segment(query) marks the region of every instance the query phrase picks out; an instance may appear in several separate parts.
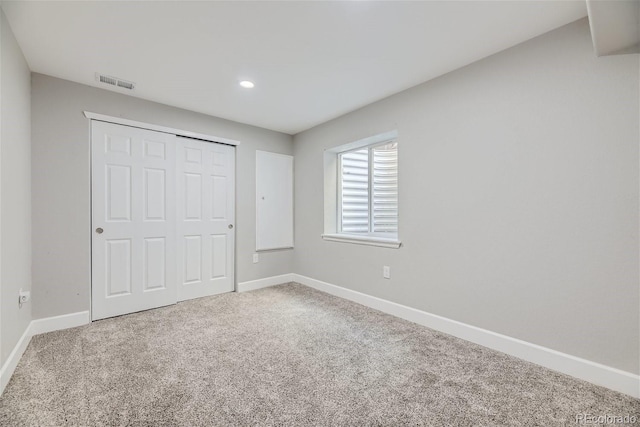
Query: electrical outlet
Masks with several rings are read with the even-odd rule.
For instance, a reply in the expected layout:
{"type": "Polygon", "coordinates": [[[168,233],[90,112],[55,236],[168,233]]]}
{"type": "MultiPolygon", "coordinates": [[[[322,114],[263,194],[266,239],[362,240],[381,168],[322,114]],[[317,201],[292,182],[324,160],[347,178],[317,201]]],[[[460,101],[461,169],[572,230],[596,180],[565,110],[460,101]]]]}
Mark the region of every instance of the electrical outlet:
{"type": "Polygon", "coordinates": [[[388,266],[383,266],[383,277],[386,279],[390,279],[390,267],[388,266]]]}
{"type": "Polygon", "coordinates": [[[19,307],[23,307],[21,306],[30,300],[30,291],[24,291],[21,289],[20,288],[19,295],[19,307]]]}
{"type": "Polygon", "coordinates": [[[255,253],[254,255],[253,253],[253,263],[258,263],[259,261],[259,254],[255,253]]]}

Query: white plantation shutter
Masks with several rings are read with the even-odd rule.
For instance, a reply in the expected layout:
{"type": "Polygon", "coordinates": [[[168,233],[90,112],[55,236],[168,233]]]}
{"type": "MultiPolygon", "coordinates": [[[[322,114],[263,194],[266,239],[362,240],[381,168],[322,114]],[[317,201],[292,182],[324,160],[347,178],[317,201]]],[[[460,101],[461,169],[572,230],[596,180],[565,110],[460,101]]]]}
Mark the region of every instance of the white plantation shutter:
{"type": "Polygon", "coordinates": [[[369,233],[369,164],[368,160],[369,156],[369,150],[365,148],[359,150],[345,153],[341,155],[341,181],[342,201],[341,218],[342,232],[349,233],[369,233]]]}
{"type": "Polygon", "coordinates": [[[389,233],[397,236],[398,226],[398,168],[397,143],[390,143],[384,145],[375,147],[371,149],[373,156],[373,174],[372,197],[372,232],[377,233],[389,233]]]}
{"type": "Polygon", "coordinates": [[[367,147],[353,151],[345,152],[340,155],[340,224],[342,233],[371,234],[393,237],[397,237],[398,225],[398,165],[397,142],[390,142],[385,144],[367,147]]]}

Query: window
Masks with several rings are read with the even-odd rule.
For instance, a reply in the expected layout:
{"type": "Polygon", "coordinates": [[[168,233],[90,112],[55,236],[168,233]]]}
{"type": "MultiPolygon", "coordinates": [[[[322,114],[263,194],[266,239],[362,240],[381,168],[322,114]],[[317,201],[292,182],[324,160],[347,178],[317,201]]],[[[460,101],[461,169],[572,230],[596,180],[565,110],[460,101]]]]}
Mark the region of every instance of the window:
{"type": "Polygon", "coordinates": [[[397,132],[393,131],[334,148],[325,152],[325,233],[322,237],[327,240],[376,245],[396,248],[400,246],[398,238],[398,151],[397,132]],[[333,221],[329,216],[333,215],[333,221]]]}
{"type": "Polygon", "coordinates": [[[376,235],[390,237],[397,237],[398,200],[397,183],[398,170],[397,163],[397,142],[393,141],[372,147],[367,147],[339,154],[340,180],[339,204],[340,208],[340,231],[344,233],[376,235]]]}

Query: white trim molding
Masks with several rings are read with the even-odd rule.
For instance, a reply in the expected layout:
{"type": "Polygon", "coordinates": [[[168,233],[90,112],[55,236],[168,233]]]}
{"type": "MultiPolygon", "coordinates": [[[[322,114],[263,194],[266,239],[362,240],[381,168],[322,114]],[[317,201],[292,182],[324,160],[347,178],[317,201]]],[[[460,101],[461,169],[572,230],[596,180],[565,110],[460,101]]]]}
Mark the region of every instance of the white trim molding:
{"type": "MultiPolygon", "coordinates": [[[[292,282],[296,282],[315,289],[430,328],[510,355],[571,376],[635,397],[640,399],[640,375],[624,371],[504,335],[372,296],[297,274],[293,273],[238,283],[236,289],[239,293],[292,282]]],[[[0,371],[0,394],[3,392],[29,343],[33,335],[90,324],[90,313],[86,311],[59,316],[34,320],[25,331],[0,371]]]]}
{"type": "Polygon", "coordinates": [[[249,281],[243,282],[239,282],[236,288],[236,292],[243,292],[250,291],[272,286],[288,283],[294,281],[293,278],[294,274],[285,274],[283,275],[275,276],[249,281]]]}
{"type": "Polygon", "coordinates": [[[360,236],[344,234],[322,234],[321,236],[324,240],[328,241],[368,245],[389,248],[393,248],[397,249],[401,246],[401,242],[395,239],[391,239],[371,236],[360,236]]]}
{"type": "Polygon", "coordinates": [[[293,274],[292,281],[327,293],[433,329],[519,358],[536,364],[631,396],[640,399],[640,376],[629,372],[624,371],[514,338],[416,309],[331,284],[297,274],[293,274]]]}
{"type": "Polygon", "coordinates": [[[156,131],[191,138],[235,146],[239,145],[241,143],[235,140],[204,134],[168,127],[136,121],[119,117],[110,116],[86,111],[84,111],[84,115],[89,119],[128,126],[156,131]]]}
{"type": "Polygon", "coordinates": [[[32,320],[29,327],[31,336],[49,332],[81,326],[91,323],[89,311],[85,311],[81,312],[73,313],[41,319],[32,320]]]}
{"type": "Polygon", "coordinates": [[[3,393],[5,388],[9,382],[15,370],[31,339],[30,330],[30,324],[24,332],[0,370],[0,395],[3,393]]]}
{"type": "Polygon", "coordinates": [[[40,319],[31,321],[6,361],[0,370],[0,396],[3,392],[13,374],[32,337],[39,334],[85,325],[90,323],[90,314],[88,310],[83,312],[73,313],[64,315],[40,319]]]}

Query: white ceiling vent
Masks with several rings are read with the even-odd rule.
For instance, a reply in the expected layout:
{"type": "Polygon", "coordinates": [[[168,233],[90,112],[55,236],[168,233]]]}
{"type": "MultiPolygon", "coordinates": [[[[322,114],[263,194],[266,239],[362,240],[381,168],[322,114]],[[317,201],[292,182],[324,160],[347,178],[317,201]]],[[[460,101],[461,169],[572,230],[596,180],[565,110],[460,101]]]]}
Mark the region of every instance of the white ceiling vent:
{"type": "Polygon", "coordinates": [[[101,73],[96,73],[96,81],[113,86],[114,86],[129,90],[135,90],[135,83],[120,79],[120,78],[105,75],[99,74],[101,73]]]}

